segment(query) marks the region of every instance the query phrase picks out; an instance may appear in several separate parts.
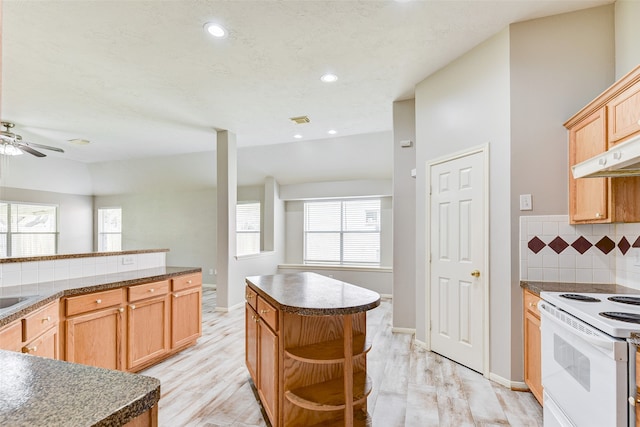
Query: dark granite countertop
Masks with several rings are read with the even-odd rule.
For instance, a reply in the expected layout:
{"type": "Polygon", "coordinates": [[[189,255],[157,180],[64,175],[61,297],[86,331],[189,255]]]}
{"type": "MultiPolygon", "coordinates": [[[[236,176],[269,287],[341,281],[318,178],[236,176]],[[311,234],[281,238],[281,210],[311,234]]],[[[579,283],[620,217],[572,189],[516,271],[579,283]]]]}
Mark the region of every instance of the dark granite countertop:
{"type": "Polygon", "coordinates": [[[92,276],[17,286],[0,288],[2,297],[17,296],[34,296],[27,303],[0,310],[0,327],[5,325],[54,300],[63,297],[118,288],[127,286],[165,280],[175,276],[201,272],[201,267],[159,267],[111,274],[92,276]]]}
{"type": "Polygon", "coordinates": [[[95,426],[102,427],[121,426],[156,405],[160,398],[160,381],[150,377],[49,359],[18,353],[0,350],[0,426],[21,427],[95,426]]]}
{"type": "Polygon", "coordinates": [[[301,315],[309,315],[324,316],[354,314],[376,308],[380,303],[380,295],[376,292],[357,286],[314,273],[305,272],[299,273],[246,277],[247,285],[273,305],[285,312],[301,315]]]}
{"type": "Polygon", "coordinates": [[[525,281],[520,281],[520,286],[538,296],[539,296],[541,291],[564,292],[599,293],[634,294],[640,294],[640,290],[613,284],[572,283],[568,282],[547,282],[525,281]]]}

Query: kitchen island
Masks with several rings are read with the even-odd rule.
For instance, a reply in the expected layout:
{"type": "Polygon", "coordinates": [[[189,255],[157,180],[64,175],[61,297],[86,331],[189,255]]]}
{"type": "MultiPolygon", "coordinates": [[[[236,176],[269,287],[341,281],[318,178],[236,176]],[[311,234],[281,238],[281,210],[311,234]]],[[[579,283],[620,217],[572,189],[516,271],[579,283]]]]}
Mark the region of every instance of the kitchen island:
{"type": "Polygon", "coordinates": [[[267,417],[273,426],[338,426],[371,425],[367,412],[367,398],[372,388],[367,372],[366,355],[372,346],[366,338],[366,312],[380,305],[380,295],[372,291],[313,273],[298,273],[277,275],[246,277],[246,362],[254,387],[267,417]]]}
{"type": "Polygon", "coordinates": [[[38,357],[14,352],[0,350],[0,425],[16,427],[93,426],[154,426],[157,418],[157,406],[160,396],[160,382],[154,378],[38,357]]]}

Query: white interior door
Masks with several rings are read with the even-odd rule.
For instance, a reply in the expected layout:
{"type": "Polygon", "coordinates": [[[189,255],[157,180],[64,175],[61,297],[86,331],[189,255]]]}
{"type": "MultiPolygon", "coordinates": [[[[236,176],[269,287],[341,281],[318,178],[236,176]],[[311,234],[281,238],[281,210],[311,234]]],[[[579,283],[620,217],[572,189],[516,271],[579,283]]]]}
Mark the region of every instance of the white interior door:
{"type": "Polygon", "coordinates": [[[431,187],[430,204],[430,332],[431,350],[479,372],[484,372],[485,311],[485,255],[485,151],[479,151],[430,166],[431,187]]]}

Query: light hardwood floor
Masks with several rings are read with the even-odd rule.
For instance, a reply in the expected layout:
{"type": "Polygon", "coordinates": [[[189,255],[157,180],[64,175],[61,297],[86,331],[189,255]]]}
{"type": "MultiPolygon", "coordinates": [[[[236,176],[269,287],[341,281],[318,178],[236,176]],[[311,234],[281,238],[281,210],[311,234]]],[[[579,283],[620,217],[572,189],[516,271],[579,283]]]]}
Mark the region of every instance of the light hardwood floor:
{"type": "MultiPolygon", "coordinates": [[[[372,418],[374,427],[487,426],[542,426],[542,409],[530,393],[514,391],[487,380],[479,374],[434,353],[425,351],[412,345],[412,336],[407,334],[392,334],[391,329],[391,301],[383,299],[381,305],[367,314],[367,333],[373,340],[373,347],[367,357],[368,371],[373,381],[373,391],[368,400],[368,410],[372,418]]],[[[196,345],[141,373],[161,379],[161,399],[159,405],[159,427],[244,427],[267,426],[249,384],[249,376],[244,363],[244,310],[240,309],[227,313],[215,312],[215,291],[205,289],[203,296],[203,335],[196,345]]]]}

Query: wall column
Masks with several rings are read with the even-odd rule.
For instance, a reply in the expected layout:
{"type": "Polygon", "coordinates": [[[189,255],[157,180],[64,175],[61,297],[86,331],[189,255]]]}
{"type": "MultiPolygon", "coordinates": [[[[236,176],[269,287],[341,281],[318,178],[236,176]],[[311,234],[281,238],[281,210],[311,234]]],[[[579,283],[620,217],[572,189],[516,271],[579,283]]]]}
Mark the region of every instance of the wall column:
{"type": "Polygon", "coordinates": [[[216,154],[217,172],[217,307],[227,309],[231,306],[231,295],[238,292],[231,287],[237,284],[230,282],[235,276],[234,272],[236,248],[236,214],[237,192],[237,154],[236,135],[226,130],[217,131],[217,149],[216,154]]]}

